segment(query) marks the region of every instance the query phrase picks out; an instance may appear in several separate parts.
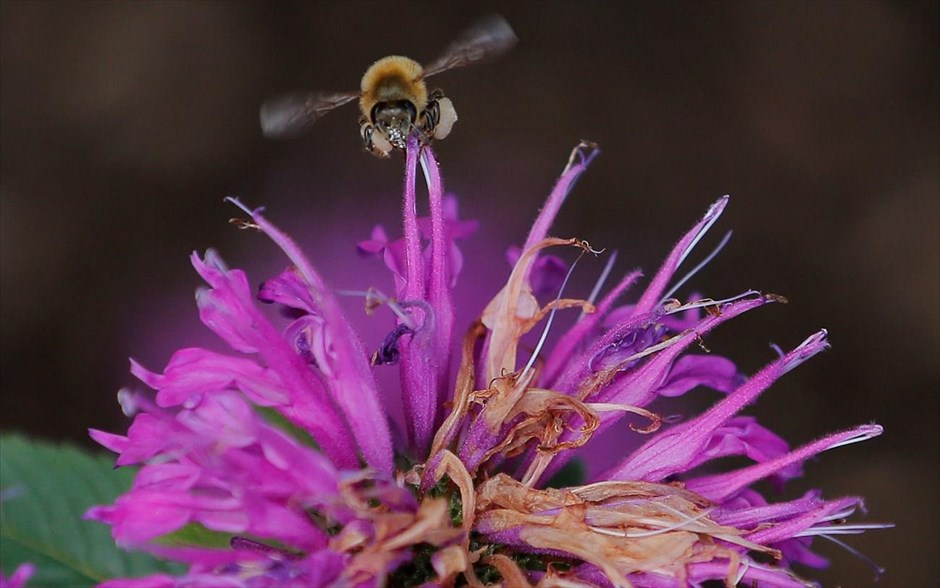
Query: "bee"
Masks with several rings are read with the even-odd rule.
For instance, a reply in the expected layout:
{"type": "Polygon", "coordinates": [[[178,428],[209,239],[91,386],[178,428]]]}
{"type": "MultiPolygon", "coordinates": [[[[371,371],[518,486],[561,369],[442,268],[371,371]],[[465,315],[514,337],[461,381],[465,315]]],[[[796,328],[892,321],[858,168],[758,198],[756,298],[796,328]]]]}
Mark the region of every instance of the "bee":
{"type": "Polygon", "coordinates": [[[304,131],[330,111],[358,98],[361,115],[359,120],[361,137],[366,150],[379,157],[388,157],[393,148],[404,150],[409,136],[414,130],[423,144],[447,137],[458,118],[452,102],[438,89],[428,92],[425,78],[459,67],[487,61],[506,53],[518,41],[512,29],[502,16],[490,16],[474,24],[452,43],[436,61],[424,67],[408,57],[393,55],[377,60],[366,71],[362,78],[359,92],[331,93],[291,93],[264,103],[261,108],[260,119],[263,134],[270,138],[290,138],[304,131]]]}

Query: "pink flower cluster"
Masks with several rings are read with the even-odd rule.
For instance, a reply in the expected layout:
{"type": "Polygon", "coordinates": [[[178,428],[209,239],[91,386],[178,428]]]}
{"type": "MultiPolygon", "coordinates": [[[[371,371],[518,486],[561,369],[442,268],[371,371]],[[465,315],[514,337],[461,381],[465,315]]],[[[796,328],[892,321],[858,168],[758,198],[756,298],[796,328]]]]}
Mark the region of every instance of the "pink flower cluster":
{"type": "Polygon", "coordinates": [[[730,318],[783,299],[751,291],[725,300],[673,298],[689,276],[677,280],[677,272],[726,207],[728,198],[720,198],[678,243],[639,297],[622,302],[641,274],[629,271],[602,295],[615,255],[587,298],[563,297],[571,267],[546,250],[596,255],[586,241],[549,236],[550,227],[576,181],[597,153],[595,146],[579,144],[521,247],[511,254],[512,266],[503,288],[480,301],[478,319],[455,341],[455,291],[463,261],[456,242],[473,232],[474,224],[458,219],[455,199],[446,198],[434,153],[412,137],[406,149],[403,236],[393,241],[378,227],[359,249],[381,256],[393,276],[394,293],[365,292],[368,310],[387,309],[393,320],[383,342],[363,343],[342,310],[337,295],[293,242],[255,209],[243,225],[261,230],[284,251],[292,265],[255,293],[243,271],[228,268],[214,251],[192,257],[193,266],[209,286],[196,294],[202,322],[230,346],[230,355],[190,347],[176,352],[160,374],[133,363],[132,372],[157,394],[122,392],[122,404],[135,418],[126,436],[91,431],[97,441],[118,454],[119,466],[140,466],[132,488],[112,505],[94,507],[86,516],[110,525],[117,543],[188,564],[186,575],[112,580],[103,586],[563,586],[698,586],[707,580],[780,587],[812,585],[793,570],[794,564],[820,568],[828,562],[812,549],[812,538],[858,533],[878,525],[846,524],[845,519],[863,506],[860,498],[823,499],[817,490],[786,502],[771,502],[753,486],[766,478],[781,484],[801,474],[801,463],[821,452],[880,435],[880,426],[866,425],[830,435],[797,449],[741,412],[778,378],[828,347],[825,330],[816,333],[747,378],[728,359],[703,352],[703,338],[730,318]],[[720,399],[702,414],[677,423],[654,412],[655,402],[707,387],[720,393],[720,399]],[[591,461],[605,439],[616,439],[617,458],[582,483],[555,487],[547,482],[573,460],[591,461]],[[376,369],[398,369],[398,393],[404,413],[403,435],[394,435],[375,377],[376,369]],[[420,166],[429,189],[428,216],[419,218],[415,184],[420,166]],[[292,322],[279,329],[257,302],[281,306],[292,322]],[[751,465],[725,470],[699,467],[729,456],[745,457],[751,465]],[[224,542],[222,546],[183,540],[194,527],[224,542]]]}

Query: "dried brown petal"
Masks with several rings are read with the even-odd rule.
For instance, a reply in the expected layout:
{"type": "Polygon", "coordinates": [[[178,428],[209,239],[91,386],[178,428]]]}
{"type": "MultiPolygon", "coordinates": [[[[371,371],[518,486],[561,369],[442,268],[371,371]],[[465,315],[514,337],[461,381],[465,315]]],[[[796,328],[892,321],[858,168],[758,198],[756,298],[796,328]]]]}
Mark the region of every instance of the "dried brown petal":
{"type": "Polygon", "coordinates": [[[502,578],[502,585],[506,587],[521,588],[531,588],[532,586],[525,574],[516,562],[509,557],[501,554],[495,554],[483,559],[483,563],[491,566],[497,570],[502,578]]]}

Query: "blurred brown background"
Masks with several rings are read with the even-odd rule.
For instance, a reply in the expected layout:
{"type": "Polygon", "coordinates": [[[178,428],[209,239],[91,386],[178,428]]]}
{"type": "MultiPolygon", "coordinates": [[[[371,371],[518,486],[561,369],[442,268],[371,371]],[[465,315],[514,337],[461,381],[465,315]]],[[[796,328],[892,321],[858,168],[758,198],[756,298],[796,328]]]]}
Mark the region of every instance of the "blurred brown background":
{"type": "MultiPolygon", "coordinates": [[[[314,260],[340,285],[354,244],[378,221],[395,222],[402,164],[373,159],[360,151],[354,106],[334,112],[301,140],[278,144],[261,138],[256,115],[262,99],[294,89],[351,90],[373,59],[391,52],[429,61],[474,18],[486,12],[502,12],[515,28],[521,43],[500,62],[448,73],[437,79],[461,113],[453,135],[437,147],[448,188],[460,196],[463,214],[485,226],[468,244],[464,287],[505,271],[492,254],[520,240],[578,138],[594,139],[604,150],[564,208],[556,232],[620,250],[620,271],[641,265],[651,274],[674,241],[722,193],[733,199],[715,234],[732,227],[736,234],[722,255],[695,282],[697,289],[718,298],[751,287],[788,295],[791,303],[733,321],[708,344],[751,372],[770,358],[769,341],[791,347],[822,326],[830,330],[833,349],[781,380],[752,410],[795,445],[832,430],[877,420],[887,432],[876,440],[830,452],[808,466],[809,486],[866,497],[873,521],[895,521],[898,528],[849,539],[889,570],[879,586],[935,586],[938,571],[938,289],[940,202],[938,103],[938,4],[925,2],[743,3],[413,3],[2,2],[2,357],[0,426],[84,444],[86,427],[124,430],[113,392],[134,382],[126,372],[128,355],[158,370],[175,348],[213,340],[199,326],[191,295],[198,281],[187,262],[190,251],[213,246],[259,281],[286,263],[269,244],[226,223],[236,212],[220,199],[232,193],[258,206],[305,244],[314,260]]],[[[821,546],[834,563],[822,576],[826,585],[873,586],[871,569],[836,545],[821,546]]]]}

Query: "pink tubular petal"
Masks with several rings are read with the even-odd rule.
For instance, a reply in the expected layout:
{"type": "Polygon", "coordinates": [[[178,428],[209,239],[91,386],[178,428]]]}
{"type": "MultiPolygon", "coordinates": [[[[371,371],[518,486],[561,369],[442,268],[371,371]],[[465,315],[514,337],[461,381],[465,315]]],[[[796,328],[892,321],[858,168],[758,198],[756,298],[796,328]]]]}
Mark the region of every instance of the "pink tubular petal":
{"type": "Polygon", "coordinates": [[[444,392],[448,385],[450,349],[453,335],[454,323],[454,309],[451,290],[452,286],[448,267],[450,248],[445,230],[445,209],[443,199],[443,187],[438,164],[430,146],[426,146],[421,153],[421,164],[427,175],[430,206],[431,228],[431,258],[428,291],[428,301],[434,314],[434,338],[433,351],[434,357],[430,399],[431,410],[430,417],[425,425],[419,429],[419,420],[415,420],[414,440],[419,454],[425,452],[434,433],[433,429],[437,410],[440,404],[439,395],[444,392]]]}
{"type": "Polygon", "coordinates": [[[714,511],[711,517],[718,523],[741,528],[753,527],[761,522],[769,520],[785,519],[803,512],[814,507],[823,502],[820,498],[821,493],[817,490],[811,490],[807,492],[800,498],[787,502],[769,504],[765,498],[754,489],[745,489],[723,504],[721,508],[714,511]]]}
{"type": "Polygon", "coordinates": [[[665,383],[656,390],[657,395],[665,397],[678,397],[698,386],[705,386],[711,389],[727,393],[733,391],[738,378],[737,367],[728,359],[720,356],[686,355],[678,359],[673,366],[665,383]]]}
{"type": "MultiPolygon", "coordinates": [[[[295,265],[298,275],[306,285],[314,305],[323,318],[326,330],[335,348],[335,358],[334,375],[330,380],[329,392],[346,417],[349,427],[345,428],[334,422],[332,430],[345,437],[350,429],[368,463],[380,471],[390,473],[393,469],[391,439],[388,424],[378,398],[375,381],[363,346],[344,315],[338,301],[306,258],[294,241],[264,218],[258,211],[250,212],[253,222],[270,238],[275,242],[295,265]]],[[[288,355],[294,367],[301,358],[292,351],[288,355]]],[[[303,369],[312,379],[313,373],[304,365],[303,369]]],[[[277,357],[280,362],[285,358],[277,357]]]]}
{"type": "MultiPolygon", "coordinates": [[[[726,321],[771,301],[760,297],[746,300],[740,300],[724,305],[717,316],[708,316],[697,325],[676,336],[671,345],[649,356],[649,358],[585,399],[589,402],[624,404],[643,408],[657,398],[660,389],[670,386],[671,375],[678,358],[702,336],[726,321]]],[[[617,334],[627,331],[630,325],[643,324],[652,319],[647,316],[627,320],[581,355],[556,385],[568,393],[576,393],[592,377],[591,358],[595,356],[615,339],[617,334]]],[[[627,413],[620,411],[600,413],[600,425],[594,434],[599,435],[624,418],[627,413]]],[[[550,477],[575,456],[571,451],[558,455],[544,474],[550,477]]],[[[700,374],[700,383],[706,384],[721,380],[720,374],[710,377],[700,374]]],[[[578,434],[570,430],[562,434],[561,441],[569,441],[578,434]]],[[[598,481],[609,479],[610,472],[605,472],[591,479],[598,481]]]]}
{"type": "Polygon", "coordinates": [[[187,546],[183,547],[156,544],[147,546],[146,550],[154,555],[163,559],[173,560],[194,565],[194,569],[212,569],[233,564],[246,563],[252,564],[257,562],[261,559],[257,554],[226,548],[208,548],[187,546]]]}
{"type": "Polygon", "coordinates": [[[0,588],[24,588],[28,580],[34,575],[36,568],[34,564],[30,563],[22,563],[15,569],[13,574],[8,579],[0,572],[0,588]]]}
{"type": "Polygon", "coordinates": [[[423,259],[421,253],[421,236],[417,219],[416,182],[417,167],[419,155],[419,148],[416,136],[411,136],[408,140],[406,153],[403,220],[405,259],[405,278],[404,287],[398,290],[398,298],[402,300],[414,300],[423,299],[425,292],[424,278],[425,274],[423,259]]]}
{"type": "Polygon", "coordinates": [[[282,272],[279,276],[265,281],[259,290],[257,298],[265,303],[276,303],[284,305],[290,308],[302,310],[308,313],[317,313],[306,285],[294,270],[290,268],[282,272]]]}
{"type": "Polygon", "coordinates": [[[633,271],[625,276],[603,299],[597,306],[595,313],[583,316],[582,320],[562,335],[546,362],[542,378],[547,386],[554,386],[558,376],[567,363],[571,360],[575,350],[578,346],[598,325],[606,315],[616,300],[631,286],[637,281],[642,274],[638,271],[633,271]]]}
{"type": "Polygon", "coordinates": [[[775,473],[788,466],[799,464],[824,451],[847,444],[870,439],[881,434],[883,430],[879,425],[867,425],[829,435],[815,442],[811,443],[778,458],[737,470],[733,472],[698,478],[687,482],[688,489],[717,502],[721,502],[757,481],[775,473]]]}
{"type": "MultiPolygon", "coordinates": [[[[249,352],[258,352],[271,370],[277,373],[291,401],[278,408],[291,422],[307,430],[336,464],[342,467],[356,467],[358,463],[355,446],[351,442],[348,425],[337,411],[323,384],[256,307],[243,272],[236,270],[228,271],[215,254],[208,251],[205,261],[193,253],[192,264],[213,289],[199,296],[201,316],[208,326],[221,335],[237,349],[249,352]]],[[[255,220],[260,223],[266,221],[259,215],[255,220]]]]}
{"type": "Polygon", "coordinates": [[[259,441],[265,458],[272,465],[287,474],[309,499],[326,500],[336,496],[339,483],[336,471],[328,461],[320,454],[299,446],[295,441],[283,433],[274,429],[265,429],[259,435],[259,441]]]}
{"type": "MultiPolygon", "coordinates": [[[[557,293],[569,271],[568,264],[558,256],[552,255],[543,255],[533,264],[529,277],[533,292],[539,297],[553,295],[557,293]]],[[[510,268],[514,266],[524,252],[518,247],[514,246],[507,249],[506,256],[510,268]]]]}
{"type": "Polygon", "coordinates": [[[819,569],[823,569],[828,567],[830,563],[829,559],[810,550],[812,542],[812,537],[801,537],[801,538],[789,540],[776,544],[775,548],[779,549],[782,553],[784,558],[791,563],[797,563],[809,567],[819,569]]]}
{"type": "MultiPolygon", "coordinates": [[[[758,586],[762,588],[806,588],[816,586],[797,577],[787,570],[777,567],[764,566],[748,561],[744,561],[739,566],[736,585],[745,586],[758,586]]],[[[690,581],[698,585],[707,580],[726,580],[731,569],[731,562],[701,562],[690,564],[689,569],[690,581]]]]}
{"type": "Polygon", "coordinates": [[[843,519],[852,514],[861,504],[861,498],[847,497],[831,501],[824,502],[816,508],[784,522],[765,526],[761,529],[747,535],[747,539],[756,543],[768,545],[784,542],[790,547],[791,557],[806,565],[821,567],[826,565],[827,561],[808,550],[808,539],[814,535],[827,535],[829,531],[846,525],[832,524],[833,519],[843,519]],[[818,524],[823,525],[822,529],[815,526],[818,524]]]}
{"type": "MultiPolygon", "coordinates": [[[[182,409],[172,417],[162,412],[138,414],[128,436],[128,445],[138,451],[144,450],[160,458],[138,471],[132,490],[119,498],[113,506],[91,508],[85,517],[110,524],[114,536],[121,544],[151,549],[150,541],[194,522],[213,530],[272,538],[300,550],[325,547],[328,536],[312,524],[304,508],[328,503],[338,496],[338,482],[335,470],[324,455],[299,445],[285,434],[265,424],[241,395],[233,392],[223,392],[207,397],[191,409],[182,409]]],[[[131,451],[126,449],[122,456],[124,460],[131,451]]]]}
{"type": "Polygon", "coordinates": [[[357,248],[363,253],[370,254],[376,254],[380,252],[388,245],[389,241],[385,229],[380,225],[375,225],[369,239],[361,241],[357,244],[357,248]]]}
{"type": "Polygon", "coordinates": [[[309,586],[337,586],[336,582],[345,567],[345,556],[336,552],[328,550],[322,550],[308,556],[304,562],[309,574],[309,586]]]}
{"type": "MultiPolygon", "coordinates": [[[[730,574],[734,586],[756,586],[760,588],[811,588],[816,585],[801,580],[785,569],[760,566],[744,556],[741,561],[734,564],[727,560],[689,563],[685,571],[687,576],[684,581],[673,575],[646,573],[631,574],[628,578],[636,586],[647,588],[678,588],[686,586],[700,588],[710,581],[717,584],[722,581],[727,581],[730,574]],[[735,568],[731,566],[737,567],[737,574],[733,573],[735,568]]],[[[583,577],[580,573],[578,577],[592,578],[593,574],[588,576],[586,571],[583,577]]]]}
{"type": "Polygon", "coordinates": [[[181,405],[187,402],[196,402],[205,394],[235,388],[245,393],[252,401],[261,406],[273,406],[289,404],[289,397],[284,391],[284,386],[274,371],[262,367],[250,358],[229,356],[197,348],[188,348],[177,351],[171,358],[162,375],[148,371],[135,361],[131,359],[131,372],[150,387],[158,391],[156,398],[158,406],[165,407],[181,405]]]}
{"type": "Polygon", "coordinates": [[[91,508],[84,517],[111,524],[113,537],[122,545],[143,547],[155,538],[175,531],[190,523],[199,523],[210,529],[224,532],[252,534],[261,537],[272,537],[286,544],[306,549],[325,545],[328,536],[311,524],[308,517],[299,508],[281,504],[283,493],[274,494],[272,500],[257,492],[265,488],[241,488],[236,492],[227,492],[228,485],[199,473],[201,479],[188,478],[185,485],[168,486],[165,482],[153,483],[163,475],[143,477],[144,473],[165,469],[157,466],[146,466],[136,480],[134,489],[119,498],[113,506],[91,508]]]}
{"type": "Polygon", "coordinates": [[[210,249],[201,260],[195,252],[190,256],[194,267],[201,276],[212,286],[212,290],[202,289],[197,290],[196,298],[202,322],[234,349],[243,353],[255,353],[259,351],[258,335],[255,330],[252,296],[245,273],[240,270],[229,270],[216,252],[210,249]]]}
{"type": "MultiPolygon", "coordinates": [[[[723,305],[717,315],[709,315],[693,327],[676,336],[671,345],[652,354],[645,360],[590,396],[584,399],[590,402],[615,403],[643,407],[655,400],[660,390],[676,384],[671,380],[673,367],[678,364],[677,358],[704,335],[723,323],[744,313],[769,303],[772,299],[757,297],[748,299],[743,299],[723,305]]],[[[557,387],[569,393],[577,393],[594,374],[591,368],[592,358],[626,333],[656,320],[657,316],[648,315],[626,319],[576,359],[560,378],[557,387]]],[[[600,416],[600,425],[594,435],[602,433],[626,416],[625,412],[604,412],[600,416]]],[[[722,377],[723,373],[713,374],[702,371],[694,381],[706,385],[716,382],[724,387],[726,383],[722,377]]],[[[571,451],[559,455],[548,468],[546,475],[551,476],[574,456],[571,451]]],[[[562,434],[562,441],[570,441],[578,434],[570,430],[562,434]]],[[[607,471],[597,477],[595,481],[610,479],[611,472],[607,471]]],[[[661,434],[648,441],[647,446],[665,434],[661,434]]],[[[718,367],[722,370],[726,369],[725,363],[717,362],[718,367]]],[[[684,384],[692,384],[691,379],[684,384]]]]}
{"type": "MultiPolygon", "coordinates": [[[[744,313],[773,301],[759,296],[754,298],[740,300],[723,305],[717,315],[710,315],[703,319],[695,326],[674,337],[675,341],[665,348],[650,355],[648,360],[634,368],[589,399],[604,402],[620,402],[644,407],[655,398],[662,387],[670,385],[671,370],[678,357],[701,337],[723,323],[744,313]]],[[[559,379],[557,386],[564,391],[578,390],[595,372],[592,366],[594,360],[624,337],[635,331],[657,326],[660,317],[655,314],[636,316],[621,322],[576,359],[559,379]]]]}
{"type": "Polygon", "coordinates": [[[600,152],[596,145],[583,142],[573,150],[569,161],[530,230],[522,251],[527,251],[543,240],[547,235],[563,203],[573,188],[577,180],[600,152]]]}
{"type": "Polygon", "coordinates": [[[582,142],[572,151],[569,161],[530,230],[521,254],[514,266],[508,282],[483,311],[483,321],[490,330],[484,343],[484,354],[486,358],[479,376],[487,381],[515,371],[516,347],[519,333],[514,332],[519,319],[531,317],[539,306],[532,292],[529,277],[533,267],[538,261],[541,249],[546,248],[546,236],[562,204],[580,176],[600,151],[595,144],[582,142]]]}
{"type": "MultiPolygon", "coordinates": [[[[686,467],[690,470],[706,462],[723,457],[743,455],[758,463],[765,462],[785,454],[790,450],[787,443],[777,435],[757,423],[756,418],[743,416],[730,419],[726,424],[716,429],[706,447],[686,467]]],[[[774,474],[784,480],[798,477],[802,472],[799,464],[794,464],[774,474]]]]}
{"type": "Polygon", "coordinates": [[[656,306],[673,275],[684,260],[703,236],[719,218],[727,204],[729,197],[724,195],[712,205],[701,220],[676,245],[636,305],[634,313],[643,313],[648,312],[656,306]]]}
{"type": "Polygon", "coordinates": [[[119,467],[145,462],[165,449],[167,442],[167,436],[170,426],[166,418],[162,418],[146,413],[142,413],[137,415],[128,431],[127,442],[123,447],[119,445],[111,446],[105,446],[120,453],[116,463],[119,467]]]}
{"type": "MultiPolygon", "coordinates": [[[[424,455],[432,436],[441,397],[449,387],[448,376],[454,317],[452,291],[462,258],[453,240],[468,235],[474,228],[473,223],[459,222],[455,198],[444,199],[442,181],[435,157],[429,146],[420,146],[414,137],[407,144],[403,239],[390,245],[401,249],[404,274],[395,280],[399,305],[406,309],[413,324],[408,325],[409,336],[395,338],[400,372],[406,431],[411,449],[416,455],[424,455]],[[415,181],[419,161],[428,185],[430,217],[418,218],[415,181]],[[422,234],[430,242],[425,254],[421,250],[422,234]]],[[[398,328],[403,326],[400,318],[398,328]]]]}
{"type": "Polygon", "coordinates": [[[101,522],[111,525],[113,537],[122,545],[135,546],[180,528],[190,521],[189,513],[175,508],[167,508],[163,491],[155,492],[135,491],[119,498],[112,507],[93,507],[85,513],[84,518],[101,522]]]}
{"type": "Polygon", "coordinates": [[[453,258],[447,233],[443,197],[443,189],[438,166],[430,147],[420,147],[413,136],[408,142],[407,149],[404,221],[404,241],[406,264],[406,280],[399,294],[403,303],[413,303],[412,312],[421,318],[420,325],[412,338],[400,340],[401,376],[404,411],[409,442],[416,455],[423,455],[429,445],[440,404],[439,397],[446,390],[454,315],[451,291],[454,273],[451,269],[453,258]],[[430,251],[427,267],[420,249],[420,226],[416,213],[415,178],[419,159],[425,174],[428,186],[430,207],[430,251]]]}
{"type": "MultiPolygon", "coordinates": [[[[437,328],[434,308],[428,307],[423,310],[419,330],[413,338],[400,340],[401,364],[400,373],[405,421],[409,444],[420,448],[422,452],[431,434],[437,409],[437,358],[435,352],[434,332],[437,328]]],[[[408,140],[406,152],[405,185],[403,220],[405,263],[405,280],[398,290],[399,299],[407,301],[424,301],[426,296],[424,260],[421,253],[421,237],[417,218],[416,177],[420,149],[416,137],[412,136],[408,140]]]]}
{"type": "Polygon", "coordinates": [[[88,429],[89,435],[92,439],[104,447],[116,453],[120,454],[128,448],[129,442],[127,437],[106,432],[94,429],[88,429]]]}
{"type": "Polygon", "coordinates": [[[396,292],[400,291],[404,288],[405,280],[405,243],[403,238],[389,244],[383,251],[383,261],[385,265],[393,274],[396,287],[396,292]]]}
{"type": "Polygon", "coordinates": [[[306,314],[293,321],[284,331],[284,337],[294,349],[295,353],[320,372],[328,380],[334,376],[333,369],[335,362],[336,351],[331,338],[331,332],[327,329],[324,319],[316,314],[306,314]]]}
{"type": "Polygon", "coordinates": [[[608,479],[658,481],[668,476],[685,470],[712,437],[716,429],[730,419],[742,408],[750,403],[784,373],[828,347],[824,331],[809,339],[782,358],[770,364],[706,412],[693,420],[675,427],[654,437],[620,464],[604,476],[608,479]]]}
{"type": "Polygon", "coordinates": [[[756,509],[739,513],[732,520],[742,521],[739,528],[747,526],[759,529],[747,535],[748,539],[761,544],[770,544],[799,536],[799,533],[828,518],[835,513],[850,513],[862,504],[861,498],[847,497],[829,501],[825,501],[817,498],[803,499],[756,509]],[[742,518],[744,514],[751,515],[746,519],[742,518]]]}
{"type": "Polygon", "coordinates": [[[240,532],[259,537],[273,538],[285,544],[293,546],[298,549],[304,550],[324,548],[327,544],[328,535],[310,523],[309,515],[303,510],[287,508],[278,500],[271,500],[248,496],[244,502],[244,506],[250,518],[243,530],[233,530],[233,532],[240,532]]]}
{"type": "Polygon", "coordinates": [[[195,410],[179,412],[174,419],[199,438],[209,440],[218,448],[241,448],[255,443],[259,425],[253,407],[237,395],[229,393],[214,395],[204,400],[195,410]]]}
{"type": "Polygon", "coordinates": [[[151,464],[141,468],[134,480],[133,488],[137,489],[158,490],[164,490],[170,492],[187,492],[199,482],[202,469],[200,465],[189,460],[185,463],[173,462],[151,464]]]}

